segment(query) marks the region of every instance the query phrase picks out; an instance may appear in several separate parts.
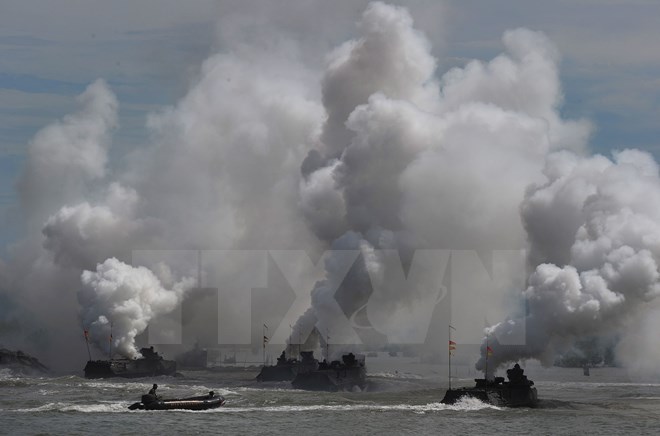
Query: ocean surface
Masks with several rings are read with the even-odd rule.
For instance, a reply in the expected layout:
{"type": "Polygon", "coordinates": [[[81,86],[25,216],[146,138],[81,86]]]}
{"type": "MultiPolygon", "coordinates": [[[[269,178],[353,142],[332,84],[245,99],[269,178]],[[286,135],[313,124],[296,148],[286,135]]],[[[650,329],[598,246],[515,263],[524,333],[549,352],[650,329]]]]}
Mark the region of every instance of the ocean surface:
{"type": "MultiPolygon", "coordinates": [[[[545,368],[527,365],[526,374],[535,382],[541,402],[537,409],[505,409],[470,400],[451,406],[439,404],[447,385],[445,368],[419,364],[412,359],[394,358],[378,360],[367,361],[370,386],[363,392],[320,393],[292,390],[287,382],[263,383],[254,382],[255,370],[211,371],[182,371],[183,377],[161,377],[131,380],[116,379],[88,380],[76,375],[53,377],[24,377],[0,369],[0,434],[98,435],[165,434],[258,434],[316,435],[449,434],[455,435],[510,434],[584,435],[589,434],[660,434],[660,381],[634,379],[622,368],[595,368],[587,378],[579,368],[545,368]],[[154,382],[159,384],[159,394],[165,397],[179,397],[204,394],[212,389],[226,397],[226,406],[211,411],[130,411],[126,408],[146,393],[154,382]]],[[[472,385],[476,373],[467,367],[456,367],[454,386],[472,385]]]]}

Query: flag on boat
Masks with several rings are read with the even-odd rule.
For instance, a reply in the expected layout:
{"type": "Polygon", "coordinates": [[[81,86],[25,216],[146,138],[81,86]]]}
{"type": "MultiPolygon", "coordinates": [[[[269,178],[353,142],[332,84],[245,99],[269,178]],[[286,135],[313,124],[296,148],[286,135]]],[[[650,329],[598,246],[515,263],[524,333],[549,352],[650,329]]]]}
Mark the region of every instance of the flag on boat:
{"type": "Polygon", "coordinates": [[[456,349],[456,342],[449,340],[449,350],[452,351],[456,349]]]}
{"type": "Polygon", "coordinates": [[[487,346],[487,353],[486,353],[488,357],[491,357],[493,355],[493,351],[491,347],[489,346],[487,346]]]}

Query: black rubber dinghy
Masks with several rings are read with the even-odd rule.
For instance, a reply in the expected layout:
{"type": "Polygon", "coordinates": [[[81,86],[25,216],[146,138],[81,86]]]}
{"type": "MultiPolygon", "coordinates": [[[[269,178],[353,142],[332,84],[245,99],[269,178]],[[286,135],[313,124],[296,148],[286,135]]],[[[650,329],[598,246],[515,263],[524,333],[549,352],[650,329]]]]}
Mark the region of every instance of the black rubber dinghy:
{"type": "Polygon", "coordinates": [[[210,396],[208,395],[193,397],[178,399],[172,399],[154,400],[152,395],[143,395],[141,402],[137,402],[128,407],[131,410],[206,410],[221,407],[225,402],[225,398],[219,395],[210,396]]]}

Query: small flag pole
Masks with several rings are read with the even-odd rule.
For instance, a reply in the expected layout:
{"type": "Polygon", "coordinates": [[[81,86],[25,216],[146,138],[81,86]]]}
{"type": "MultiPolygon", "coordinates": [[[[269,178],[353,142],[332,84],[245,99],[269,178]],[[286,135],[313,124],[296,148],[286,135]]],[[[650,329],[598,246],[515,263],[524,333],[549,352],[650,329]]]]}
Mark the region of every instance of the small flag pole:
{"type": "Polygon", "coordinates": [[[88,337],[89,339],[89,333],[87,329],[84,329],[84,335],[86,343],[86,345],[88,353],[89,361],[91,361],[91,355],[88,337]]]}
{"type": "Polygon", "coordinates": [[[484,320],[484,327],[486,334],[486,344],[485,342],[486,347],[485,352],[486,356],[485,365],[485,376],[486,384],[488,381],[488,358],[489,358],[491,354],[491,350],[488,343],[489,335],[489,331],[488,329],[490,325],[486,317],[484,320]]]}
{"type": "Polygon", "coordinates": [[[455,328],[449,324],[448,327],[448,382],[449,390],[451,390],[451,365],[452,349],[451,330],[455,328]]]}
{"type": "Polygon", "coordinates": [[[489,351],[488,338],[488,334],[486,334],[486,347],[485,352],[486,356],[485,365],[485,374],[486,384],[488,381],[488,363],[489,351]]]}
{"type": "Polygon", "coordinates": [[[110,361],[112,358],[112,354],[113,336],[112,331],[113,325],[111,321],[110,326],[110,342],[109,357],[110,361]]]}
{"type": "Polygon", "coordinates": [[[263,362],[264,368],[266,365],[266,348],[267,338],[266,333],[268,329],[267,325],[265,324],[263,324],[263,362]]]}

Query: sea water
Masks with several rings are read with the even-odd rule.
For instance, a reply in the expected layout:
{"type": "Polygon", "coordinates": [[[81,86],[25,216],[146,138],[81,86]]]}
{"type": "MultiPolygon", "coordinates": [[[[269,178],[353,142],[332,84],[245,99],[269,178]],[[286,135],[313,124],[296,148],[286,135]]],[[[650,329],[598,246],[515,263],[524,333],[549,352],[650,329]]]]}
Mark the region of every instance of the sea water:
{"type": "MultiPolygon", "coordinates": [[[[0,369],[0,434],[48,434],[59,435],[118,434],[259,434],[314,435],[450,434],[455,435],[512,434],[660,434],[660,380],[638,380],[619,368],[593,368],[590,377],[582,376],[582,368],[528,368],[526,374],[535,381],[540,401],[539,408],[501,409],[470,398],[453,406],[439,403],[447,386],[446,376],[440,369],[402,359],[389,359],[388,365],[369,365],[369,383],[366,391],[329,393],[293,390],[288,382],[260,383],[254,380],[256,372],[249,370],[217,371],[182,371],[183,377],[158,377],[132,380],[120,379],[87,380],[78,375],[43,377],[20,376],[0,369]],[[226,397],[226,405],[218,409],[198,412],[186,411],[130,411],[126,408],[148,391],[153,383],[159,383],[158,394],[167,398],[201,395],[212,390],[226,397]]],[[[453,386],[470,386],[476,374],[456,368],[453,386]]]]}

